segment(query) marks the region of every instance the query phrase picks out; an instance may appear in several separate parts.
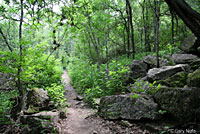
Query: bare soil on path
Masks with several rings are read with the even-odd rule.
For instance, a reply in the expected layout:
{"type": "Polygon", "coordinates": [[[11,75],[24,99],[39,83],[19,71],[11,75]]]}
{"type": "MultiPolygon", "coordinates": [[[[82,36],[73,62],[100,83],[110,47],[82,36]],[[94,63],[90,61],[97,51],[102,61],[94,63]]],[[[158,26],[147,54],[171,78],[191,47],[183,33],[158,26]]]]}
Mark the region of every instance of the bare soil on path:
{"type": "Polygon", "coordinates": [[[77,94],[74,89],[71,85],[70,83],[70,79],[66,71],[64,71],[64,73],[62,77],[64,82],[64,84],[66,91],[65,95],[70,106],[67,110],[67,118],[63,120],[60,120],[58,126],[57,125],[60,134],[149,134],[148,130],[143,130],[137,125],[136,124],[130,127],[125,126],[121,125],[118,122],[120,121],[111,121],[105,120],[98,116],[97,114],[97,110],[89,108],[83,101],[77,100],[77,94]]]}

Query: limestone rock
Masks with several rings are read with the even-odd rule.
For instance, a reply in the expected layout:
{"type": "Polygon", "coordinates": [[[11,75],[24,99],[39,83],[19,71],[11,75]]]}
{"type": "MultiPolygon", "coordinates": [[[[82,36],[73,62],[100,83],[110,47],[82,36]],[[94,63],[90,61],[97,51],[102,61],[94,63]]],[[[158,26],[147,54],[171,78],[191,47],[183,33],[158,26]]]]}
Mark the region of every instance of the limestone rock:
{"type": "Polygon", "coordinates": [[[177,73],[180,72],[185,71],[183,72],[188,72],[190,68],[189,65],[185,64],[178,64],[180,65],[172,66],[166,66],[159,68],[154,68],[149,70],[147,74],[147,78],[149,82],[151,82],[159,80],[164,80],[177,73]]]}
{"type": "Polygon", "coordinates": [[[192,54],[173,54],[172,57],[173,61],[177,64],[186,64],[191,63],[198,59],[198,57],[192,54]]]}
{"type": "Polygon", "coordinates": [[[33,117],[43,119],[51,119],[49,120],[53,123],[57,123],[59,119],[59,112],[45,111],[43,112],[41,112],[31,115],[33,117]]]}
{"type": "Polygon", "coordinates": [[[193,70],[200,69],[200,59],[198,59],[196,60],[191,63],[190,64],[191,69],[193,70]]]}
{"type": "Polygon", "coordinates": [[[83,97],[79,95],[77,95],[75,99],[75,100],[82,101],[83,99],[83,97]]]}
{"type": "Polygon", "coordinates": [[[165,80],[161,80],[157,82],[164,86],[173,87],[184,87],[186,84],[186,79],[187,75],[186,72],[179,72],[175,74],[165,80]]]}
{"type": "Polygon", "coordinates": [[[189,74],[188,76],[187,83],[188,87],[196,87],[200,88],[200,69],[199,69],[195,71],[194,72],[189,74]]]}
{"type": "Polygon", "coordinates": [[[48,92],[40,88],[35,88],[31,90],[28,90],[26,102],[25,101],[26,105],[25,113],[36,113],[42,110],[47,110],[49,109],[48,105],[50,100],[48,96],[48,92]]]}
{"type": "Polygon", "coordinates": [[[156,101],[161,107],[162,109],[167,111],[167,113],[171,114],[174,119],[181,122],[187,122],[196,119],[200,120],[200,96],[200,88],[174,88],[166,87],[162,87],[153,95],[156,101]]]}
{"type": "Polygon", "coordinates": [[[40,113],[39,113],[31,115],[25,115],[21,116],[20,121],[24,124],[29,125],[24,128],[23,129],[23,133],[26,134],[26,133],[29,134],[40,134],[41,132],[46,133],[52,133],[54,130],[55,132],[54,127],[52,122],[51,124],[51,121],[55,121],[55,124],[58,119],[58,113],[52,112],[42,112],[40,113]]]}
{"type": "Polygon", "coordinates": [[[194,45],[196,40],[197,40],[196,36],[195,35],[191,35],[191,36],[184,40],[183,43],[179,46],[179,50],[180,49],[186,53],[190,52],[194,45]]]}
{"type": "Polygon", "coordinates": [[[160,116],[157,111],[158,111],[158,106],[154,101],[153,99],[146,95],[139,95],[139,97],[133,98],[130,96],[134,94],[127,94],[125,95],[115,95],[102,97],[100,101],[99,112],[104,118],[111,119],[119,119],[134,120],[149,119],[154,120],[159,119],[160,116]]]}
{"type": "Polygon", "coordinates": [[[130,77],[133,79],[137,79],[137,78],[146,76],[147,70],[148,70],[147,63],[146,65],[143,61],[135,60],[132,62],[133,63],[129,65],[131,71],[130,72],[130,77]]]}
{"type": "MultiPolygon", "coordinates": [[[[143,58],[143,62],[147,64],[149,67],[149,68],[153,68],[157,66],[157,60],[156,56],[149,55],[143,58]]],[[[164,66],[165,66],[169,65],[168,61],[164,59],[160,58],[159,59],[159,63],[161,67],[164,66]]]]}

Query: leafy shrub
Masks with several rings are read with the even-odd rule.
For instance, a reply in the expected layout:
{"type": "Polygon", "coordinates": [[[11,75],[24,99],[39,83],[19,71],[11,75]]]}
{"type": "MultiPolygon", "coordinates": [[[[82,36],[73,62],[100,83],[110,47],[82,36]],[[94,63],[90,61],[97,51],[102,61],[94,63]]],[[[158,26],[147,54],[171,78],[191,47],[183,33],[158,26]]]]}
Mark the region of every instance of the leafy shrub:
{"type": "Polygon", "coordinates": [[[83,94],[85,100],[89,102],[93,102],[95,98],[98,98],[107,95],[115,94],[116,93],[123,92],[125,88],[124,81],[126,78],[129,69],[125,65],[130,64],[131,59],[125,58],[118,58],[118,62],[114,60],[107,64],[108,65],[104,64],[101,65],[99,71],[97,68],[97,64],[90,64],[90,62],[84,59],[80,59],[78,58],[72,57],[68,66],[68,72],[71,79],[71,83],[76,89],[80,94],[83,94]]]}
{"type": "Polygon", "coordinates": [[[18,94],[17,90],[14,90],[9,92],[7,91],[2,91],[0,94],[0,103],[1,101],[0,106],[0,114],[3,113],[9,112],[7,111],[12,107],[13,103],[13,101],[10,101],[10,97],[11,98],[18,96],[18,94]]]}
{"type": "Polygon", "coordinates": [[[23,67],[24,67],[22,74],[22,78],[25,83],[28,83],[29,88],[34,87],[39,87],[43,88],[49,86],[49,84],[54,83],[61,83],[61,80],[62,70],[60,61],[55,59],[53,56],[51,57],[48,58],[48,56],[48,55],[43,54],[44,50],[44,44],[39,44],[41,45],[36,45],[36,47],[34,48],[29,48],[26,52],[26,53],[24,57],[23,67]],[[47,62],[47,57],[48,59],[48,61],[47,62]]]}
{"type": "Polygon", "coordinates": [[[9,73],[13,78],[17,80],[17,76],[18,66],[21,65],[21,73],[20,77],[22,81],[24,89],[25,88],[31,88],[29,89],[36,88],[40,88],[47,89],[50,95],[50,98],[57,103],[63,103],[64,92],[64,88],[62,86],[61,80],[61,76],[63,72],[60,60],[55,59],[53,55],[49,57],[48,58],[48,54],[43,54],[45,53],[46,43],[44,42],[42,43],[37,45],[33,47],[30,47],[26,49],[24,49],[22,58],[20,61],[19,54],[15,52],[8,52],[0,51],[0,72],[9,73]]]}
{"type": "Polygon", "coordinates": [[[62,106],[60,107],[65,106],[65,102],[66,98],[65,100],[64,95],[65,89],[64,91],[64,86],[60,84],[61,85],[54,83],[49,87],[44,88],[48,91],[49,96],[52,101],[55,101],[53,102],[57,105],[55,106],[62,106]]]}
{"type": "Polygon", "coordinates": [[[132,92],[135,94],[130,97],[133,99],[140,97],[139,94],[140,93],[142,93],[151,94],[156,92],[160,89],[161,85],[162,84],[157,84],[157,83],[155,80],[153,83],[149,83],[144,81],[137,81],[133,84],[137,86],[136,87],[132,89],[132,92]],[[145,85],[149,88],[144,89],[143,90],[143,85],[145,85]]]}

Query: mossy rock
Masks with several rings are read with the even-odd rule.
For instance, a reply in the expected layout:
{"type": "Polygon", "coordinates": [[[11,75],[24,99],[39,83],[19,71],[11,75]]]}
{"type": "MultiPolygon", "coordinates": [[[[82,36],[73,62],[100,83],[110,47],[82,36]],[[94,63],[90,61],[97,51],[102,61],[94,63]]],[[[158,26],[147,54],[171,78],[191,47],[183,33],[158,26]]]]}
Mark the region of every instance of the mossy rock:
{"type": "Polygon", "coordinates": [[[48,96],[48,92],[40,88],[35,88],[31,90],[28,90],[27,95],[25,102],[25,106],[26,106],[24,110],[25,112],[29,114],[34,113],[36,113],[40,111],[47,110],[49,109],[49,102],[50,100],[48,96]]]}
{"type": "Polygon", "coordinates": [[[187,74],[184,72],[180,72],[172,76],[165,80],[161,80],[157,82],[160,83],[162,85],[164,85],[170,87],[184,87],[186,84],[186,80],[187,74]]]}
{"type": "Polygon", "coordinates": [[[154,102],[154,99],[149,96],[142,94],[137,94],[140,97],[131,98],[136,94],[125,94],[123,95],[119,95],[105,96],[101,98],[99,107],[98,111],[100,116],[101,116],[106,119],[116,120],[116,119],[135,120],[140,120],[144,119],[155,120],[160,119],[161,116],[158,113],[159,108],[158,104],[154,102]]]}
{"type": "Polygon", "coordinates": [[[165,87],[161,87],[153,96],[155,100],[160,106],[163,109],[161,110],[165,110],[172,118],[173,119],[177,120],[178,122],[182,124],[183,123],[196,120],[199,121],[200,119],[200,102],[199,104],[200,98],[200,88],[193,87],[185,88],[181,88],[165,87]]]}
{"type": "Polygon", "coordinates": [[[36,113],[39,112],[39,107],[29,106],[27,110],[26,109],[25,113],[30,114],[36,113]]]}
{"type": "Polygon", "coordinates": [[[199,69],[195,71],[194,72],[189,74],[188,76],[187,83],[188,87],[199,87],[200,89],[200,69],[199,69]]]}
{"type": "Polygon", "coordinates": [[[190,64],[191,69],[193,70],[200,69],[200,59],[199,59],[195,61],[190,64]]]}

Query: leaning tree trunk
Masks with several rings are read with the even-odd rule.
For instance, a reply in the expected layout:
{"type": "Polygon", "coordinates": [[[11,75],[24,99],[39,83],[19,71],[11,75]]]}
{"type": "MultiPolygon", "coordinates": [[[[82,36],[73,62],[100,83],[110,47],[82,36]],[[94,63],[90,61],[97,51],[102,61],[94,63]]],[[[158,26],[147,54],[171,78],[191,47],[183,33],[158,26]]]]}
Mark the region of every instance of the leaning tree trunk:
{"type": "Polygon", "coordinates": [[[183,0],[165,0],[165,1],[168,5],[183,21],[189,28],[192,32],[197,38],[197,39],[193,47],[191,52],[196,54],[200,56],[199,51],[198,53],[197,49],[200,45],[200,14],[194,10],[183,0]]]}

